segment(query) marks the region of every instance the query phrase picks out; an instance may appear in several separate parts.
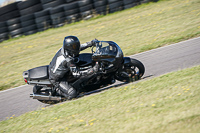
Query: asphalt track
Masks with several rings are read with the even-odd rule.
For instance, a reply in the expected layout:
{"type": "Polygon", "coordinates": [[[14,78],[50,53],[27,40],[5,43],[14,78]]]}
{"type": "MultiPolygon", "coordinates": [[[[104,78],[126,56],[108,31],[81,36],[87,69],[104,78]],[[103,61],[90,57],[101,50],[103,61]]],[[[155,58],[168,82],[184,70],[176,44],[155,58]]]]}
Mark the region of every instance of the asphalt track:
{"type": "MultiPolygon", "coordinates": [[[[140,60],[144,64],[146,71],[144,77],[145,78],[153,77],[161,75],[166,73],[183,69],[198,65],[200,65],[200,37],[178,43],[159,48],[148,51],[134,55],[130,56],[133,58],[140,60]]],[[[32,92],[32,86],[26,85],[24,85],[19,87],[3,91],[0,92],[0,121],[7,119],[13,116],[18,116],[27,112],[39,109],[48,105],[41,103],[36,100],[29,98],[29,94],[33,93],[32,92]]],[[[122,83],[118,82],[114,84],[116,85],[120,85],[122,83]]]]}

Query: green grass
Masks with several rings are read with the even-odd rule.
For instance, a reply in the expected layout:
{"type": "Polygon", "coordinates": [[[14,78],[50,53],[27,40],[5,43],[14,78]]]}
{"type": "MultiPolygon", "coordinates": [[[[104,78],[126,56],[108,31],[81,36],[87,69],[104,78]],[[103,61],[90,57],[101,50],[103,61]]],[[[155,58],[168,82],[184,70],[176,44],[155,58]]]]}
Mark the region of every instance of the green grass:
{"type": "Polygon", "coordinates": [[[47,30],[47,31],[28,36],[25,36],[17,39],[13,39],[0,43],[0,90],[6,89],[24,84],[22,76],[23,71],[39,66],[49,64],[58,49],[62,46],[63,38],[68,35],[77,35],[82,44],[95,38],[102,40],[111,40],[116,42],[122,49],[126,56],[159,47],[191,38],[200,36],[200,7],[199,9],[200,1],[198,0],[162,0],[157,3],[142,4],[142,5],[116,13],[98,17],[88,21],[83,21],[65,26],[60,28],[47,30]]]}
{"type": "Polygon", "coordinates": [[[27,132],[73,132],[71,133],[79,132],[116,133],[116,132],[129,133],[155,132],[158,133],[168,132],[191,133],[198,133],[200,130],[200,104],[199,100],[200,90],[199,84],[200,78],[200,66],[195,67],[171,73],[148,80],[143,81],[116,88],[112,88],[101,93],[88,96],[67,102],[62,103],[49,107],[27,113],[17,117],[12,117],[7,120],[0,122],[0,132],[18,132],[22,133],[27,132]]]}

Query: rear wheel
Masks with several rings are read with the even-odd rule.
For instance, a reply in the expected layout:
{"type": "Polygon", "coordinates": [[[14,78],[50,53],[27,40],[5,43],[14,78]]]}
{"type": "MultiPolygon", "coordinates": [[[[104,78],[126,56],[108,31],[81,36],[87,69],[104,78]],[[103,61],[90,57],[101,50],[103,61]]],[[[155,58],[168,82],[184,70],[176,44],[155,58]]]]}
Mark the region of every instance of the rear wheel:
{"type": "MultiPolygon", "coordinates": [[[[43,87],[39,86],[36,86],[36,84],[33,88],[33,93],[35,94],[39,94],[48,96],[49,95],[48,91],[45,91],[45,88],[43,91],[43,87]]],[[[58,103],[63,101],[59,101],[45,100],[40,100],[36,99],[39,101],[45,104],[57,104],[58,103]]]]}
{"type": "Polygon", "coordinates": [[[56,104],[61,102],[63,101],[57,101],[45,100],[37,100],[45,104],[56,104]]]}
{"type": "Polygon", "coordinates": [[[43,87],[35,85],[33,88],[33,93],[35,94],[39,94],[41,89],[43,88],[43,87]]]}
{"type": "Polygon", "coordinates": [[[131,59],[130,63],[125,65],[123,69],[119,72],[116,73],[115,76],[116,79],[123,82],[131,82],[139,80],[143,75],[145,71],[144,65],[138,60],[134,59],[131,59]]]}

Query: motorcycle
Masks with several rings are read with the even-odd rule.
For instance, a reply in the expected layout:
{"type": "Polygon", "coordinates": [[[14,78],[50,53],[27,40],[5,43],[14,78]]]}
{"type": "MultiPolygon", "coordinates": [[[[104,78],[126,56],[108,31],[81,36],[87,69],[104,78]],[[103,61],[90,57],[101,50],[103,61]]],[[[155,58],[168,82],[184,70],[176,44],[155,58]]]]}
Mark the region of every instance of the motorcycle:
{"type": "MultiPolygon", "coordinates": [[[[87,92],[93,90],[98,89],[103,86],[107,86],[114,83],[117,79],[122,82],[131,82],[139,80],[143,75],[145,71],[145,67],[139,60],[128,57],[124,57],[121,49],[115,42],[111,41],[97,41],[95,46],[91,48],[92,53],[83,53],[78,55],[74,60],[78,69],[83,71],[93,67],[97,62],[99,65],[99,71],[98,73],[88,77],[86,79],[82,78],[84,80],[79,80],[68,72],[65,76],[68,83],[75,86],[78,84],[79,86],[78,88],[74,87],[81,93],[87,92]]],[[[62,96],[58,89],[49,81],[49,69],[47,64],[46,66],[42,66],[31,69],[23,72],[24,81],[30,85],[34,85],[33,90],[33,94],[30,94],[30,97],[44,103],[49,104],[53,104],[67,100],[64,96],[62,96]]]]}

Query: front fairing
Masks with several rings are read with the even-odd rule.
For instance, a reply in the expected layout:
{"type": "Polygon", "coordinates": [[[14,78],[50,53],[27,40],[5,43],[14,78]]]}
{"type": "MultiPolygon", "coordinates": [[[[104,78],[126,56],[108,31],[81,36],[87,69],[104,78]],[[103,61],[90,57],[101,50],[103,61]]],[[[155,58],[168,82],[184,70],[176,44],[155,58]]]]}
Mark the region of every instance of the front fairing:
{"type": "Polygon", "coordinates": [[[120,66],[121,68],[121,65],[123,61],[123,53],[121,49],[115,42],[109,41],[101,41],[97,43],[95,52],[93,51],[92,61],[93,59],[96,62],[101,62],[99,63],[103,64],[104,69],[109,73],[112,72],[116,71],[120,66]]]}
{"type": "Polygon", "coordinates": [[[121,49],[115,42],[109,41],[102,41],[98,43],[96,47],[96,51],[94,53],[92,57],[93,60],[98,62],[101,61],[107,61],[111,63],[114,63],[117,57],[118,58],[123,58],[123,53],[121,49]]]}

